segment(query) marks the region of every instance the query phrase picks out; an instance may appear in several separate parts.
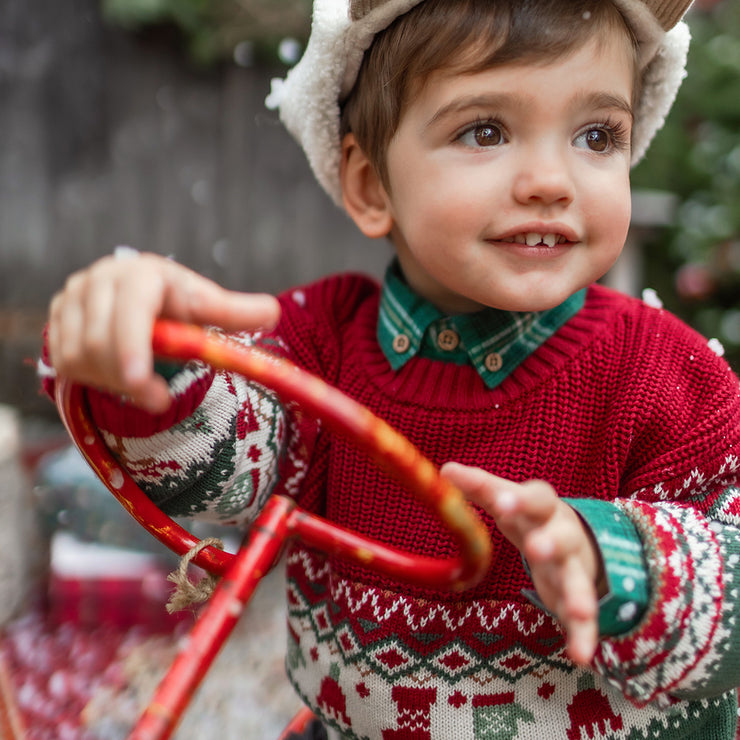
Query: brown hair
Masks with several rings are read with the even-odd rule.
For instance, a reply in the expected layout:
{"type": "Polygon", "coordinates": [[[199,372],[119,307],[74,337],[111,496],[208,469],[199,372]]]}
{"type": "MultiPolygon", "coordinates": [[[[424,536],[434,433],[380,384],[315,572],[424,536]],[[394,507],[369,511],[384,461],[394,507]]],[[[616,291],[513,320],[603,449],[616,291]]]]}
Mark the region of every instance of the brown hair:
{"type": "Polygon", "coordinates": [[[474,73],[505,64],[525,61],[546,62],[564,56],[598,34],[622,32],[631,43],[635,59],[635,80],[633,100],[637,98],[639,82],[636,41],[626,22],[612,0],[424,0],[377,35],[364,57],[356,84],[342,107],[341,136],[352,131],[387,188],[386,151],[405,109],[433,72],[446,68],[462,73],[474,73]]]}

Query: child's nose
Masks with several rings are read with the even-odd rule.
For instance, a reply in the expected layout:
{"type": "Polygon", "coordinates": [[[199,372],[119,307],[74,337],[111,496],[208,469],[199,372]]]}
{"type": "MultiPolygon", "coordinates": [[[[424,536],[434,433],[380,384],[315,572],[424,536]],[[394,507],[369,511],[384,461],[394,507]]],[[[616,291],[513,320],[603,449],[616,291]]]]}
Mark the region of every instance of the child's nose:
{"type": "Polygon", "coordinates": [[[573,201],[575,194],[575,188],[565,155],[552,146],[544,145],[531,148],[522,154],[513,185],[513,195],[516,200],[525,204],[566,205],[573,201]]]}

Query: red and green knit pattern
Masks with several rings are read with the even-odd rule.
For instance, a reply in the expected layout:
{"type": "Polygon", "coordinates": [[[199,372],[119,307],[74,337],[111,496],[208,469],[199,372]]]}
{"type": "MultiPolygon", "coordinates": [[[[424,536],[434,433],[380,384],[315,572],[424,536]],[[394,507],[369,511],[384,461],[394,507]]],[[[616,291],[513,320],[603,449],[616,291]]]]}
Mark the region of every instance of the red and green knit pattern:
{"type": "Polygon", "coordinates": [[[442,604],[334,577],[330,563],[298,547],[288,557],[289,648],[286,662],[291,679],[304,700],[322,714],[326,722],[351,738],[476,738],[522,738],[542,740],[544,727],[552,738],[733,738],[736,711],[734,693],[706,701],[673,701],[665,706],[658,702],[638,708],[598,674],[575,667],[564,655],[562,638],[556,623],[529,603],[475,599],[442,604]],[[708,722],[724,729],[716,734],[704,734],[708,722]]]}
{"type": "MultiPolygon", "coordinates": [[[[518,553],[490,523],[495,563],[484,582],[463,596],[407,587],[296,547],[288,559],[289,673],[299,693],[333,727],[349,738],[543,738],[694,738],[733,739],[736,719],[735,685],[740,684],[740,635],[736,634],[740,548],[739,520],[740,392],[737,379],[700,337],[668,314],[597,286],[590,288],[584,308],[497,387],[489,391],[473,369],[418,357],[394,373],[375,340],[379,288],[361,277],[334,277],[282,297],[283,315],[278,337],[257,337],[361,402],[403,432],[437,464],[454,459],[518,481],[541,477],[564,495],[613,501],[633,520],[642,538],[650,569],[651,603],[633,632],[601,641],[592,671],[578,670],[563,654],[563,639],[555,623],[520,594],[531,586],[518,553]]],[[[119,406],[119,401],[92,395],[93,411],[109,442],[154,498],[172,514],[198,514],[229,521],[247,521],[275,489],[297,496],[301,504],[359,532],[425,555],[449,556],[454,546],[433,518],[349,445],[328,435],[296,409],[283,410],[272,396],[230,375],[195,370],[176,379],[176,408],[165,422],[119,406]]]]}

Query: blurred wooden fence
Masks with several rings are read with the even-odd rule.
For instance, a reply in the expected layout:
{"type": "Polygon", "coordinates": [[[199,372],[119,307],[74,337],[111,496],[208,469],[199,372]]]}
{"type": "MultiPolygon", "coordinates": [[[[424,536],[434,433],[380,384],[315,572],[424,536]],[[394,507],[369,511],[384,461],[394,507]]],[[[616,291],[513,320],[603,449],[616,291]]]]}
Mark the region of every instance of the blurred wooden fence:
{"type": "Polygon", "coordinates": [[[2,0],[0,11],[0,400],[31,412],[45,412],[49,406],[38,395],[31,361],[36,357],[46,304],[70,273],[121,243],[169,255],[232,288],[276,291],[337,269],[357,269],[379,274],[390,252],[384,243],[366,241],[316,185],[298,148],[263,102],[272,76],[284,74],[284,69],[242,68],[232,65],[209,71],[194,69],[178,51],[172,39],[137,37],[102,26],[96,0],[2,0]]]}

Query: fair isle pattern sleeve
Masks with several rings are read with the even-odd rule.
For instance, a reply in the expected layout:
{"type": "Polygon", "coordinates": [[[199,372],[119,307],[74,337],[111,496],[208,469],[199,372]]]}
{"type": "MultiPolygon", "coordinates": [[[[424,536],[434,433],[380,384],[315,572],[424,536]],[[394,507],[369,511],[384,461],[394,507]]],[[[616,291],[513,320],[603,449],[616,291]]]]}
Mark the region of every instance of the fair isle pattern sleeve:
{"type": "MultiPolygon", "coordinates": [[[[706,515],[685,504],[668,501],[649,501],[657,492],[641,492],[632,499],[616,503],[632,519],[641,536],[649,569],[651,600],[646,614],[632,632],[601,642],[595,661],[596,669],[638,706],[654,701],[669,705],[671,698],[699,699],[734,690],[740,681],[740,600],[737,595],[740,582],[740,532],[738,528],[740,493],[736,480],[740,466],[736,457],[729,455],[714,477],[717,490],[710,495],[694,493],[712,502],[706,515]]],[[[657,486],[660,495],[665,495],[665,486],[657,486]]]]}
{"type": "MultiPolygon", "coordinates": [[[[319,427],[308,420],[296,409],[284,407],[274,393],[234,373],[213,371],[200,363],[189,363],[168,380],[174,404],[164,418],[150,416],[114,397],[90,393],[92,413],[107,445],[151,499],[168,515],[236,525],[244,524],[254,518],[280,479],[282,493],[295,496],[306,467],[311,445],[307,441],[319,427]]],[[[257,334],[234,337],[247,346],[255,345],[281,355],[288,355],[285,345],[274,339],[257,334]]]]}
{"type": "Polygon", "coordinates": [[[680,700],[701,701],[735,690],[740,682],[740,381],[725,361],[700,337],[665,312],[639,307],[632,326],[643,335],[639,346],[644,365],[626,361],[625,399],[637,399],[615,432],[630,441],[622,463],[618,496],[611,503],[633,522],[642,545],[649,586],[648,606],[632,630],[600,640],[593,667],[637,707],[656,703],[664,708],[680,700]]]}
{"type": "Polygon", "coordinates": [[[697,468],[684,479],[656,485],[636,492],[630,498],[614,502],[634,522],[642,541],[649,572],[651,598],[647,611],[636,627],[630,632],[601,642],[595,661],[597,670],[639,707],[654,701],[665,706],[678,699],[699,700],[734,690],[740,683],[740,466],[737,455],[730,453],[717,460],[713,468],[702,472],[697,468]]]}
{"type": "MultiPolygon", "coordinates": [[[[173,401],[170,410],[161,416],[152,416],[115,396],[90,390],[88,396],[93,419],[108,446],[145,492],[166,514],[237,525],[251,521],[263,506],[269,494],[276,492],[299,499],[301,504],[317,512],[323,505],[322,461],[326,454],[326,435],[321,435],[321,423],[293,404],[283,405],[273,392],[233,372],[217,372],[202,363],[191,362],[172,375],[168,380],[173,401]]],[[[336,383],[338,328],[367,297],[378,292],[375,282],[350,276],[322,281],[281,294],[282,320],[274,332],[230,335],[232,340],[288,360],[331,383],[336,383]]]]}

